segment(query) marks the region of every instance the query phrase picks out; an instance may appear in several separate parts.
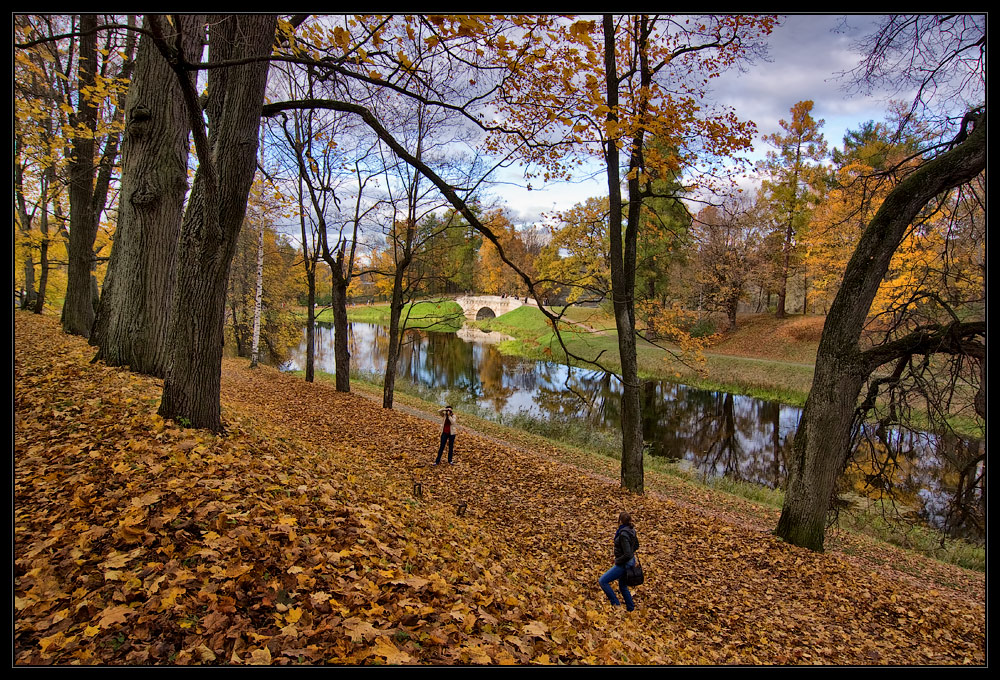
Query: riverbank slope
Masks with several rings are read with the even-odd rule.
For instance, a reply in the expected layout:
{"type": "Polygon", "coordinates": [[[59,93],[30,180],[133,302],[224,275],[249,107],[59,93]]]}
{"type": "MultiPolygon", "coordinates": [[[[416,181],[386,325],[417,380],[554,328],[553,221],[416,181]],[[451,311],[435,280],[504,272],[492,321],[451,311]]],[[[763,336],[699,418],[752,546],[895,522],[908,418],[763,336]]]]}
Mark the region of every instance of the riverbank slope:
{"type": "Polygon", "coordinates": [[[56,319],[15,312],[15,435],[14,458],[15,664],[199,664],[387,663],[392,664],[985,664],[985,577],[886,546],[841,539],[824,555],[785,545],[770,534],[771,518],[741,511],[741,502],[650,474],[650,492],[640,497],[621,492],[614,472],[580,468],[564,450],[508,444],[467,429],[459,435],[457,466],[432,466],[438,424],[408,413],[384,410],[372,400],[235,360],[223,362],[223,412],[227,433],[216,436],[157,418],[160,381],[92,363],[93,347],[60,332],[56,319]],[[606,605],[595,581],[610,564],[611,538],[621,509],[636,517],[647,583],[637,589],[637,611],[627,615],[606,605]]]}

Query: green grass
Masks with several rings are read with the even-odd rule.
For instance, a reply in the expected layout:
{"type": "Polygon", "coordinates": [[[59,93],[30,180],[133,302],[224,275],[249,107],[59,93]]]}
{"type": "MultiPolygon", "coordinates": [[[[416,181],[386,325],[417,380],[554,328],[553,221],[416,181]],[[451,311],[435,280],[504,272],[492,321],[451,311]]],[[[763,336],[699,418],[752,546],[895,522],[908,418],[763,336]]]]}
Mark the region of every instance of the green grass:
{"type": "MultiPolygon", "coordinates": [[[[405,320],[406,328],[418,329],[437,332],[456,332],[463,324],[464,318],[461,306],[449,299],[426,300],[404,305],[401,318],[405,320]]],[[[348,308],[348,320],[388,326],[390,319],[390,308],[388,304],[379,305],[357,305],[348,308]]],[[[317,318],[318,321],[333,322],[332,310],[324,310],[317,318]]]]}
{"type": "Polygon", "coordinates": [[[491,319],[472,323],[483,330],[497,331],[508,334],[523,340],[533,340],[546,333],[551,331],[551,327],[547,318],[538,308],[531,306],[522,306],[498,317],[491,319]]]}
{"type": "Polygon", "coordinates": [[[910,522],[898,515],[897,510],[885,501],[872,501],[866,505],[839,511],[834,527],[872,537],[880,541],[908,549],[946,563],[981,572],[985,571],[985,547],[960,539],[949,538],[929,527],[910,522]]]}

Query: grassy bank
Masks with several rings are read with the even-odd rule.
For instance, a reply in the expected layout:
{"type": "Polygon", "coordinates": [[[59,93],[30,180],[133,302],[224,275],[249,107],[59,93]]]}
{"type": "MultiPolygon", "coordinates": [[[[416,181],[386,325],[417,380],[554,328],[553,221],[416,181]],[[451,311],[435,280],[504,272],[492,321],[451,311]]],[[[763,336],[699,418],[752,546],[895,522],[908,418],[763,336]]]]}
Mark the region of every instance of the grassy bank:
{"type": "MultiPolygon", "coordinates": [[[[464,319],[461,307],[451,299],[420,301],[404,305],[401,318],[405,323],[405,328],[441,332],[455,332],[463,325],[464,319]]],[[[388,304],[355,305],[348,308],[348,320],[388,326],[390,321],[390,309],[388,304]]],[[[333,309],[323,308],[316,317],[318,323],[334,323],[333,309]]],[[[304,309],[299,315],[304,318],[304,309]]]]}

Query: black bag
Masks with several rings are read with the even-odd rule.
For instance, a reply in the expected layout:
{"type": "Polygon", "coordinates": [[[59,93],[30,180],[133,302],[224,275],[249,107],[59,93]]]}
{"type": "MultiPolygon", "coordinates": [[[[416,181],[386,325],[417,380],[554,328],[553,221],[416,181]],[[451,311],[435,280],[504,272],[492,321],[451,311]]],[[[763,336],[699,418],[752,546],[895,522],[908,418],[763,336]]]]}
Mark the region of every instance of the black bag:
{"type": "Polygon", "coordinates": [[[644,581],[644,574],[640,562],[636,556],[630,565],[626,566],[626,572],[625,576],[627,585],[631,587],[641,585],[644,581]]]}

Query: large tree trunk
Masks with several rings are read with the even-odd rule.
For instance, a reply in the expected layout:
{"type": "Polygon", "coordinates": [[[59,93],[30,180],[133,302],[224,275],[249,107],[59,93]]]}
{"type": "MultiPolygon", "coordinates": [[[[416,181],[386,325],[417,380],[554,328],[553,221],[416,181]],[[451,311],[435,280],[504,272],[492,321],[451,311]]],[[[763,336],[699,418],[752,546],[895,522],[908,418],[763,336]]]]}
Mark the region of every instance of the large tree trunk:
{"type": "MultiPolygon", "coordinates": [[[[187,184],[187,166],[190,125],[180,87],[169,65],[149,38],[141,39],[135,72],[126,103],[127,123],[123,145],[122,186],[116,234],[91,342],[100,348],[95,359],[117,366],[128,366],[134,371],[159,377],[165,376],[168,359],[166,344],[172,298],[177,245],[187,184]]],[[[198,62],[202,51],[205,16],[181,15],[180,33],[185,59],[198,62]]],[[[177,35],[167,35],[171,43],[177,35]]]]}
{"type": "Polygon", "coordinates": [[[776,531],[777,535],[794,544],[816,550],[822,550],[828,509],[837,479],[850,452],[852,423],[863,381],[879,365],[869,357],[879,348],[863,351],[860,346],[861,333],[875,296],[892,258],[913,220],[928,203],[943,193],[973,179],[986,168],[986,115],[983,111],[974,130],[964,142],[936,159],[926,163],[903,180],[891,191],[864,232],[845,272],[842,284],[830,308],[818,350],[813,384],[793,443],[784,504],[776,531]]]}
{"type": "MultiPolygon", "coordinates": [[[[81,96],[77,111],[72,121],[79,133],[73,140],[73,156],[69,164],[70,230],[69,236],[67,288],[61,319],[64,332],[89,338],[95,315],[91,282],[94,266],[93,244],[96,238],[97,220],[93,205],[95,158],[95,134],[97,118],[97,108],[90,98],[81,96]]],[[[87,14],[80,16],[79,71],[78,89],[93,88],[96,82],[97,32],[97,15],[87,14]]]]}
{"type": "Polygon", "coordinates": [[[245,216],[249,191],[255,174],[261,109],[265,92],[268,60],[275,35],[276,19],[274,15],[227,15],[210,18],[209,62],[248,60],[242,64],[208,71],[208,115],[210,132],[206,141],[199,131],[199,145],[207,141],[208,148],[199,147],[199,166],[181,232],[168,345],[171,360],[164,382],[160,416],[187,420],[192,426],[221,431],[220,387],[225,294],[236,238],[245,216]]]}

